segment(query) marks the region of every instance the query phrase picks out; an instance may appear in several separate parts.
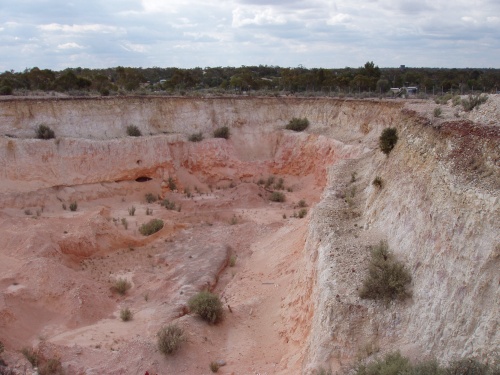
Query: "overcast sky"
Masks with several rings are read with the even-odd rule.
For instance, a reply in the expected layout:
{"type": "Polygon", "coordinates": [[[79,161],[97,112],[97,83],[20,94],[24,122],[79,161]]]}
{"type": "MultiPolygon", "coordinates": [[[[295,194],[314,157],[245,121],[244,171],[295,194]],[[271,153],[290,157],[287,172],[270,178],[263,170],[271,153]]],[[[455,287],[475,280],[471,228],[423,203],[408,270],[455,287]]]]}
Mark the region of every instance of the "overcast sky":
{"type": "Polygon", "coordinates": [[[277,0],[273,1],[263,0],[0,0],[0,71],[13,69],[17,71],[35,67],[59,70],[69,67],[101,68],[118,66],[143,67],[202,67],[256,65],[268,65],[337,68],[362,66],[366,61],[372,61],[380,67],[397,67],[403,64],[410,67],[487,67],[500,68],[500,0],[277,0]]]}

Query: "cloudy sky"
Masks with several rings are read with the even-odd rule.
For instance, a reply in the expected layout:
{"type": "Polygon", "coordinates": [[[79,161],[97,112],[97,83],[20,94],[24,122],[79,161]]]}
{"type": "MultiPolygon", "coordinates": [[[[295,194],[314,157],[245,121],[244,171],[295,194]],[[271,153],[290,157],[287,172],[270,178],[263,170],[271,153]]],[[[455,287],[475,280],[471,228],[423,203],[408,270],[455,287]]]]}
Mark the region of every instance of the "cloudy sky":
{"type": "Polygon", "coordinates": [[[21,71],[35,66],[57,70],[72,67],[104,68],[117,66],[144,67],[188,67],[267,65],[337,68],[362,66],[368,60],[381,67],[396,67],[402,64],[412,67],[487,67],[500,68],[500,0],[225,0],[0,0],[0,71],[10,70],[21,71]]]}

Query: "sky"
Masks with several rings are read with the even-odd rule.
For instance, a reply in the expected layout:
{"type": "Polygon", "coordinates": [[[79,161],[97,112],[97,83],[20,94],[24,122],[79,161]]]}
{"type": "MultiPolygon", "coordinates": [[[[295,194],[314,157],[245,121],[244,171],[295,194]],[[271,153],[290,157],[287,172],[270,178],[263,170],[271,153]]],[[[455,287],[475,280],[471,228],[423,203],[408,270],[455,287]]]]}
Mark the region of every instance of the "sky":
{"type": "Polygon", "coordinates": [[[360,67],[370,60],[380,67],[406,67],[481,68],[500,68],[500,0],[211,0],[0,0],[0,71],[12,70],[21,71],[35,67],[42,69],[62,70],[69,67],[102,68],[121,66],[130,67],[178,67],[183,68],[229,66],[274,65],[284,67],[329,68],[360,67]]]}

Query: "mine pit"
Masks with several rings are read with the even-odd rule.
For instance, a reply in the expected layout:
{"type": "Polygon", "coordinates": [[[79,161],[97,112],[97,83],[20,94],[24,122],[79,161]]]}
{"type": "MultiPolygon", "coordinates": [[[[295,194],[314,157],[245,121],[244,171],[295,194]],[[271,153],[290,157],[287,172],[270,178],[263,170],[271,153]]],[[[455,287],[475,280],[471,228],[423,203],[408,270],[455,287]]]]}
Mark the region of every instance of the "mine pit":
{"type": "MultiPolygon", "coordinates": [[[[471,269],[483,269],[483,262],[499,262],[492,254],[498,251],[498,190],[494,190],[499,164],[483,164],[490,172],[484,185],[457,186],[452,171],[438,177],[425,170],[448,170],[443,157],[432,152],[447,152],[434,132],[440,129],[422,125],[422,113],[409,116],[402,103],[293,99],[251,99],[112,98],[104,100],[64,101],[32,100],[0,102],[0,159],[2,163],[0,190],[0,327],[9,362],[20,368],[29,366],[20,348],[35,348],[42,358],[58,358],[70,374],[208,374],[211,361],[223,360],[222,374],[313,374],[321,368],[340,370],[354,361],[366,347],[401,348],[411,355],[428,346],[449,357],[459,352],[458,347],[475,345],[476,354],[486,357],[499,334],[492,331],[499,312],[490,307],[477,324],[476,340],[437,350],[439,340],[457,334],[443,331],[433,336],[415,316],[427,311],[425,321],[438,323],[443,313],[452,321],[474,305],[474,288],[461,289],[462,310],[441,305],[439,313],[427,307],[429,299],[446,299],[443,292],[429,286],[448,274],[447,291],[452,296],[466,280],[452,270],[464,268],[463,259],[452,254],[474,244],[481,248],[471,269]],[[356,293],[367,265],[368,246],[386,238],[413,272],[413,301],[388,307],[361,300],[356,293]],[[221,296],[225,319],[211,326],[189,311],[188,299],[202,289],[221,296]],[[172,322],[183,328],[187,339],[175,354],[166,356],[157,350],[157,331],[172,322]],[[376,149],[381,129],[396,126],[402,139],[389,158],[376,149]],[[55,129],[56,140],[36,140],[28,131],[44,121],[55,129]],[[306,115],[313,125],[303,133],[284,129],[287,120],[306,115]],[[142,127],[144,137],[127,137],[124,130],[131,120],[142,127]],[[143,235],[143,226],[155,218],[164,224],[154,234],[143,235]],[[221,124],[230,127],[230,139],[213,138],[212,132],[221,124]],[[442,209],[463,214],[450,224],[442,218],[442,209]],[[483,204],[482,224],[467,208],[483,204]],[[434,225],[415,225],[420,216],[431,217],[434,225]],[[189,135],[201,131],[205,139],[190,143],[189,135]],[[384,188],[378,188],[371,182],[379,175],[384,179],[384,188]],[[119,294],[116,281],[127,282],[128,289],[119,294]],[[131,321],[122,321],[121,311],[130,309],[131,321]],[[427,249],[419,255],[409,249],[417,245],[427,249]],[[435,142],[428,150],[422,151],[424,142],[435,142]],[[463,242],[454,246],[450,236],[463,242]],[[422,337],[414,341],[415,332],[422,332],[422,337]]],[[[496,152],[498,128],[491,128],[488,137],[473,139],[487,152],[496,152]]],[[[489,284],[498,279],[493,267],[478,282],[489,284]]],[[[454,134],[445,133],[442,142],[454,142],[454,134]]],[[[498,297],[498,282],[487,291],[498,297]]]]}

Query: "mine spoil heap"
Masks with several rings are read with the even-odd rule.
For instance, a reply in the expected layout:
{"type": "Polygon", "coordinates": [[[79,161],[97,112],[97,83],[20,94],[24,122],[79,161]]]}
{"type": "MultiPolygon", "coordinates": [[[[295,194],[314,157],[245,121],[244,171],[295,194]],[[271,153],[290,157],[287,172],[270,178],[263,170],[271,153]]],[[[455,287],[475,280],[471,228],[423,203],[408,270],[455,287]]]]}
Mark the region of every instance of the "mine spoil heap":
{"type": "Polygon", "coordinates": [[[0,100],[0,340],[5,348],[0,358],[19,374],[36,366],[74,374],[206,374],[218,367],[224,374],[316,374],[321,370],[344,371],[357,361],[396,350],[414,360],[435,356],[442,364],[460,356],[492,361],[500,346],[499,322],[500,290],[500,96],[490,95],[486,103],[468,113],[447,104],[435,112],[436,103],[422,100],[404,101],[240,97],[214,98],[134,97],[79,98],[13,98],[0,100]],[[375,246],[386,246],[392,259],[409,273],[408,289],[394,299],[361,298],[375,246]],[[207,317],[194,306],[191,298],[204,289],[220,299],[221,315],[207,317]],[[179,331],[178,344],[171,350],[157,344],[172,323],[179,331]],[[386,154],[379,149],[380,137],[385,128],[394,128],[397,140],[386,154]],[[310,121],[304,132],[285,129],[293,118],[310,121]]]}

